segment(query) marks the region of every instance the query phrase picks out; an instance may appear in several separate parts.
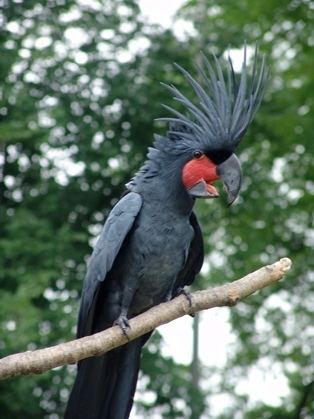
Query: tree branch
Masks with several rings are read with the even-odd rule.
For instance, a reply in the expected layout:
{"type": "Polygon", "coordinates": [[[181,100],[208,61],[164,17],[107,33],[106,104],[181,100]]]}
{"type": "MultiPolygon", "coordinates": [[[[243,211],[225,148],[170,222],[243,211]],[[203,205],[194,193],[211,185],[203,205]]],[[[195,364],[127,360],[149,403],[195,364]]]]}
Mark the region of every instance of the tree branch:
{"type": "MultiPolygon", "coordinates": [[[[171,301],[161,304],[130,320],[130,328],[128,332],[128,340],[133,340],[163,324],[167,323],[186,314],[192,314],[209,308],[234,305],[240,300],[267,286],[280,280],[291,267],[291,260],[286,257],[273,264],[263,267],[234,282],[208,290],[198,291],[192,294],[192,307],[185,296],[181,295],[171,301]]],[[[96,334],[47,348],[10,355],[0,360],[0,380],[21,375],[38,374],[62,365],[76,363],[80,360],[102,354],[128,342],[118,326],[114,326],[96,334]]]]}

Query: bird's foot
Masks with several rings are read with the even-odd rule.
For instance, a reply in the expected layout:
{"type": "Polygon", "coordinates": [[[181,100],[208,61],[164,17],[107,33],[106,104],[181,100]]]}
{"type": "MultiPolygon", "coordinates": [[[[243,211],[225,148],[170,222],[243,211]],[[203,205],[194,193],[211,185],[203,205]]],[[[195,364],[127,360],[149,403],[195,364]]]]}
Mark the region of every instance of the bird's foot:
{"type": "Polygon", "coordinates": [[[184,289],[185,288],[179,288],[177,291],[175,296],[184,295],[186,298],[189,304],[190,308],[192,307],[192,294],[184,289]]]}
{"type": "Polygon", "coordinates": [[[119,326],[124,336],[129,340],[128,334],[127,333],[127,329],[131,328],[130,327],[129,321],[127,317],[123,315],[121,315],[114,321],[114,325],[115,325],[119,326]]]}
{"type": "MultiPolygon", "coordinates": [[[[183,288],[179,288],[176,293],[175,297],[179,296],[180,295],[184,295],[186,298],[189,304],[189,308],[192,308],[192,294],[187,291],[183,288]]],[[[195,317],[195,315],[194,313],[190,313],[188,314],[192,317],[195,317]]]]}

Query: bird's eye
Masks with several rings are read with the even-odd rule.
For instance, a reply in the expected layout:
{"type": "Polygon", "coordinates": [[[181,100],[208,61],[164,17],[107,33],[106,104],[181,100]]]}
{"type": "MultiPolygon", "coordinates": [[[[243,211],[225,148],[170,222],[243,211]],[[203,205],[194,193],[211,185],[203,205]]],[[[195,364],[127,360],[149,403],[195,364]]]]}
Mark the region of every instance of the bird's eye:
{"type": "Polygon", "coordinates": [[[199,150],[195,150],[193,154],[194,156],[194,158],[198,159],[202,157],[203,156],[203,152],[199,150]]]}

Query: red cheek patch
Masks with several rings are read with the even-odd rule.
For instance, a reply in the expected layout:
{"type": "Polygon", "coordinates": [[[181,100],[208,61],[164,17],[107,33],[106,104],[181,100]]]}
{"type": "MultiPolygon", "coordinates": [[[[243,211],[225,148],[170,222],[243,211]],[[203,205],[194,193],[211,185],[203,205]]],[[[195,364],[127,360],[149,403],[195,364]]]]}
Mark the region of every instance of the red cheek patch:
{"type": "Polygon", "coordinates": [[[191,188],[202,180],[203,180],[207,183],[210,183],[220,178],[218,177],[216,170],[216,165],[212,162],[205,156],[204,156],[199,159],[194,159],[185,164],[183,168],[182,175],[182,180],[184,185],[187,189],[191,188]]]}

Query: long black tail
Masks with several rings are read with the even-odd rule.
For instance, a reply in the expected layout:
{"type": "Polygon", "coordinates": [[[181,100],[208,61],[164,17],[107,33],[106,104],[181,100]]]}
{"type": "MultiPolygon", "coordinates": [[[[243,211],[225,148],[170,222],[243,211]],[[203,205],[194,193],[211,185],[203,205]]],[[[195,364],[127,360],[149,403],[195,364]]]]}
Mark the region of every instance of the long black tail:
{"type": "Polygon", "coordinates": [[[142,337],[131,342],[126,345],[113,350],[99,357],[90,358],[80,362],[76,379],[68,403],[65,414],[65,419],[128,419],[132,407],[140,363],[141,347],[146,340],[142,337]]]}

